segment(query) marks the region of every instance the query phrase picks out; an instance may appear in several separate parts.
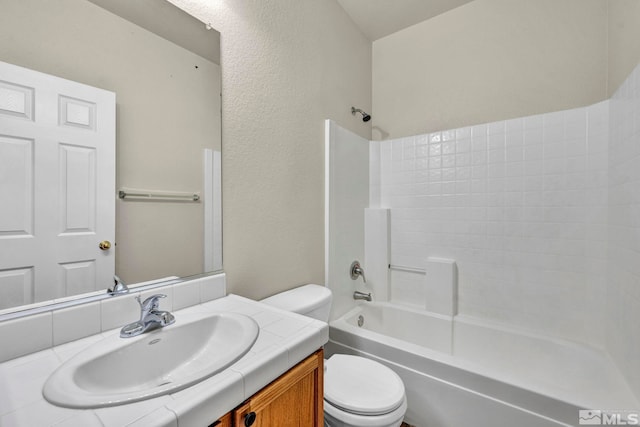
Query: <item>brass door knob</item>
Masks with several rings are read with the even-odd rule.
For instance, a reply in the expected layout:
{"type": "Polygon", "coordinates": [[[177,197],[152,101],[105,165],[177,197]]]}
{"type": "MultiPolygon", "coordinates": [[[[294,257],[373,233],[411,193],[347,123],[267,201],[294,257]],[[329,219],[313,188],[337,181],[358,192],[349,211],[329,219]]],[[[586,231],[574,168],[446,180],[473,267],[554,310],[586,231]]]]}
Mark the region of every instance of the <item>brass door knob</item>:
{"type": "Polygon", "coordinates": [[[111,242],[105,240],[99,243],[99,248],[102,250],[107,250],[111,248],[111,242]]]}

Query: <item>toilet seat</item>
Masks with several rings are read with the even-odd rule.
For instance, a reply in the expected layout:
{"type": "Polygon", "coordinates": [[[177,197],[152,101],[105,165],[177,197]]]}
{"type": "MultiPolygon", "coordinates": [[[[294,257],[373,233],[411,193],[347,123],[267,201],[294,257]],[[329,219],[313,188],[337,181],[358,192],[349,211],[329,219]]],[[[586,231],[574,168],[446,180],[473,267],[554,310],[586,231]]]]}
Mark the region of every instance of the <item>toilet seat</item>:
{"type": "Polygon", "coordinates": [[[406,396],[399,408],[387,414],[379,415],[360,415],[354,414],[341,410],[324,400],[324,404],[325,426],[335,426],[346,427],[350,426],[365,427],[400,427],[407,409],[406,396]]]}
{"type": "Polygon", "coordinates": [[[336,354],[325,361],[324,386],[324,396],[325,402],[336,408],[354,415],[373,416],[388,414],[396,410],[405,403],[405,392],[403,382],[397,374],[382,364],[366,358],[342,354],[336,354]]]}

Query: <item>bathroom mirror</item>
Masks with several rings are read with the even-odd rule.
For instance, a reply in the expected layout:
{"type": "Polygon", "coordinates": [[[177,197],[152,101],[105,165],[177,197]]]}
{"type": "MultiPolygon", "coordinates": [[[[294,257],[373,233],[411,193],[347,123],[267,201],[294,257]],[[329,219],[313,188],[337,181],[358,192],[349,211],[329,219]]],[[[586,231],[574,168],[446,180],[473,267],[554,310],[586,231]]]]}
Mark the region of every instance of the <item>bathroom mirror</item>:
{"type": "MultiPolygon", "coordinates": [[[[94,253],[82,254],[47,276],[68,276],[66,285],[53,284],[54,291],[41,292],[35,287],[49,285],[43,276],[29,265],[0,265],[0,312],[17,311],[26,304],[46,304],[55,300],[78,299],[103,292],[113,284],[113,272],[98,275],[91,261],[107,254],[114,257],[115,272],[124,282],[135,283],[201,274],[222,269],[220,172],[221,128],[220,108],[221,84],[219,33],[164,0],[22,0],[2,2],[0,18],[0,61],[70,81],[115,93],[115,184],[109,196],[116,226],[112,235],[101,236],[89,229],[78,233],[90,238],[94,253]]],[[[20,200],[33,200],[39,192],[38,178],[44,175],[35,161],[24,188],[31,188],[31,193],[17,195],[20,200]]],[[[0,255],[17,251],[20,244],[8,244],[10,232],[0,230],[0,255]]],[[[6,209],[14,201],[16,185],[10,188],[5,184],[0,194],[6,209]]],[[[6,81],[0,72],[0,97],[10,98],[15,85],[2,86],[6,81]]],[[[53,162],[71,162],[72,155],[59,153],[53,162]]],[[[2,152],[2,137],[13,137],[6,125],[0,132],[0,156],[2,152]]],[[[5,151],[13,153],[16,146],[10,138],[4,141],[5,151]]],[[[101,200],[94,200],[92,210],[101,211],[101,200]]],[[[0,106],[0,111],[13,108],[10,100],[0,106]]],[[[70,152],[77,147],[73,142],[63,141],[70,152]]],[[[37,109],[42,97],[31,95],[37,109]]],[[[67,96],[81,106],[92,104],[67,96]]],[[[54,255],[61,250],[56,246],[47,249],[54,255]]],[[[38,151],[38,140],[34,139],[32,152],[38,151]]],[[[66,110],[69,115],[77,111],[73,105],[66,110]]],[[[52,180],[63,182],[65,178],[54,176],[52,180]]],[[[90,166],[94,160],[87,154],[90,166]]],[[[87,187],[95,185],[89,180],[87,187]]]]}

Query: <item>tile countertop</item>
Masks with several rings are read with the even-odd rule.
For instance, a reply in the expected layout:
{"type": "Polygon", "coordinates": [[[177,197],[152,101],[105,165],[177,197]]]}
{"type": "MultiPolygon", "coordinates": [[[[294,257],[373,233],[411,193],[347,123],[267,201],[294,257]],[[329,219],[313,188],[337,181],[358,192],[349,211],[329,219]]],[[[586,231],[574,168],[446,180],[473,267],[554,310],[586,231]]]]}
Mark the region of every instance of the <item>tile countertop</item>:
{"type": "MultiPolygon", "coordinates": [[[[58,426],[108,427],[123,426],[206,426],[231,410],[326,343],[328,339],[328,325],[323,322],[281,310],[235,295],[229,296],[174,312],[178,323],[182,313],[215,312],[221,311],[241,313],[251,316],[260,326],[259,338],[249,352],[237,362],[222,372],[182,391],[131,404],[105,408],[81,410],[58,407],[47,402],[42,395],[42,388],[49,375],[64,362],[88,346],[111,334],[118,333],[119,328],[5,362],[0,364],[0,427],[58,426]]],[[[135,319],[122,319],[124,324],[135,319]]]]}

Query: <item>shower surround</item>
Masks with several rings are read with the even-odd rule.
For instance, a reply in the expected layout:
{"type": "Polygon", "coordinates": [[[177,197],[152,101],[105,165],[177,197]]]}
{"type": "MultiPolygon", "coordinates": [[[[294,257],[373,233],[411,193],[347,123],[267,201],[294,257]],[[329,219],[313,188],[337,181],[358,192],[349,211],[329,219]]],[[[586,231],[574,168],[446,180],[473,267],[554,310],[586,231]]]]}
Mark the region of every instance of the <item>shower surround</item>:
{"type": "MultiPolygon", "coordinates": [[[[370,142],[370,207],[390,208],[389,263],[421,268],[430,256],[454,259],[458,267],[458,309],[459,313],[581,343],[607,351],[637,396],[640,392],[640,344],[636,332],[640,322],[640,225],[640,66],[635,69],[610,99],[587,107],[384,141],[370,142]]],[[[387,286],[391,302],[414,307],[425,306],[425,275],[390,269],[387,286]]]]}
{"type": "MultiPolygon", "coordinates": [[[[604,311],[601,307],[606,295],[607,187],[609,100],[587,107],[385,141],[371,143],[371,170],[370,206],[390,208],[390,264],[423,269],[429,256],[456,260],[458,268],[458,312],[602,347],[604,340],[604,311]]],[[[390,270],[390,302],[414,306],[425,306],[425,276],[414,272],[390,270]]]]}
{"type": "Polygon", "coordinates": [[[640,397],[640,339],[637,334],[640,324],[640,118],[640,65],[631,74],[616,92],[610,100],[610,117],[608,179],[608,249],[606,302],[600,302],[600,311],[606,305],[605,318],[606,334],[605,347],[629,382],[636,395],[640,397]]]}
{"type": "MultiPolygon", "coordinates": [[[[327,282],[335,296],[330,349],[367,355],[406,373],[409,401],[421,403],[426,389],[440,396],[442,383],[458,391],[454,400],[440,403],[453,405],[467,393],[490,396],[482,405],[488,412],[501,399],[475,381],[470,389],[427,368],[448,353],[430,345],[417,347],[400,332],[385,334],[394,328],[383,320],[374,332],[351,325],[360,310],[383,308],[452,322],[449,353],[455,357],[481,335],[455,325],[489,325],[485,330],[512,331],[514,346],[534,352],[543,348],[536,344],[521,345],[528,336],[559,344],[557,350],[544,351],[539,357],[556,367],[568,353],[561,348],[576,348],[576,354],[601,354],[601,363],[591,357],[566,359],[567,369],[583,379],[572,385],[567,382],[546,394],[534,384],[520,383],[522,390],[534,390],[558,402],[541,406],[541,415],[572,424],[575,409],[565,409],[566,416],[555,418],[552,412],[566,401],[578,407],[617,403],[625,407],[607,409],[639,410],[634,403],[640,395],[640,340],[636,337],[640,318],[640,202],[640,70],[638,66],[609,100],[581,108],[384,141],[365,141],[331,124],[327,156],[327,282]],[[433,258],[456,261],[457,276],[457,304],[449,317],[434,313],[432,288],[439,285],[425,271],[433,258]],[[345,271],[354,257],[363,260],[368,284],[348,280],[345,271]],[[620,381],[607,395],[610,399],[584,398],[584,391],[604,390],[605,382],[620,381]],[[373,291],[374,303],[355,304],[350,297],[353,290],[373,291]],[[597,369],[612,372],[585,389],[583,380],[596,378],[597,369]],[[391,349],[402,349],[406,340],[409,351],[396,354],[391,349]]],[[[420,403],[408,412],[417,422],[432,422],[439,414],[420,403]]],[[[521,361],[505,338],[505,354],[521,361]]],[[[484,375],[491,385],[499,376],[484,375]]],[[[384,317],[399,323],[398,315],[384,317]]],[[[477,375],[490,365],[477,371],[462,369],[477,375]]],[[[544,374],[555,378],[552,368],[544,374]]],[[[483,345],[494,348],[488,339],[483,345]]]]}

